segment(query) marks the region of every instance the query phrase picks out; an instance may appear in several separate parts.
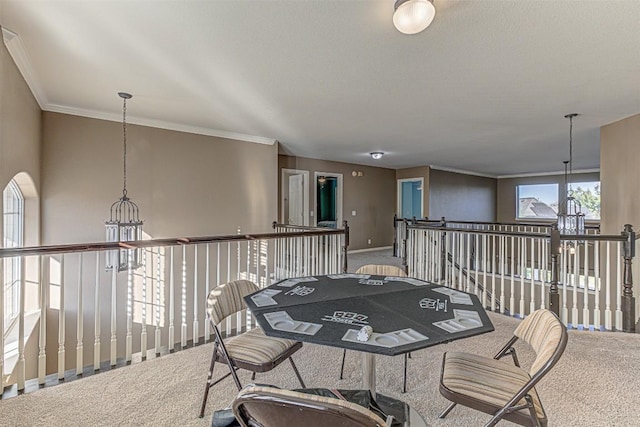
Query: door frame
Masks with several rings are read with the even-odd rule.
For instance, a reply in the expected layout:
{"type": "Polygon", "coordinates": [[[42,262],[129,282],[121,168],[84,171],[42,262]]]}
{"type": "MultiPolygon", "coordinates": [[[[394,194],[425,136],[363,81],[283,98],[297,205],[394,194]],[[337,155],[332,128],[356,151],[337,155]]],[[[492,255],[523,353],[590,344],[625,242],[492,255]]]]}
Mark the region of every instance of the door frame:
{"type": "Polygon", "coordinates": [[[285,192],[285,188],[288,190],[288,175],[303,175],[303,209],[304,213],[303,218],[303,226],[309,226],[309,170],[304,170],[281,168],[281,223],[286,225],[285,212],[285,200],[288,196],[288,191],[285,192]]]}
{"type": "Polygon", "coordinates": [[[318,209],[317,202],[317,181],[320,176],[331,177],[337,178],[336,199],[336,228],[341,228],[343,220],[343,174],[339,173],[327,172],[317,172],[317,170],[314,174],[314,183],[313,187],[314,195],[314,200],[313,204],[314,208],[314,218],[313,222],[314,226],[317,226],[318,209]]]}
{"type": "Polygon", "coordinates": [[[424,211],[424,177],[414,177],[416,178],[411,178],[397,179],[397,207],[396,212],[399,219],[402,213],[402,183],[407,182],[413,182],[418,181],[421,183],[422,191],[421,190],[420,209],[422,214],[421,218],[425,218],[424,211]]]}

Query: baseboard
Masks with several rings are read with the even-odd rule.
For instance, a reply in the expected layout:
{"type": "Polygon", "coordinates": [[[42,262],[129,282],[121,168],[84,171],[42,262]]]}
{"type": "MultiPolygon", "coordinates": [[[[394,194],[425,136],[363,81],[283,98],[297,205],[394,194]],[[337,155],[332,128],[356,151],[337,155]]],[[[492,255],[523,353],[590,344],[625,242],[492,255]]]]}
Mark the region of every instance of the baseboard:
{"type": "Polygon", "coordinates": [[[377,251],[384,250],[392,249],[394,247],[392,246],[385,246],[383,247],[368,248],[362,249],[352,250],[348,250],[348,254],[362,253],[367,252],[377,251]]]}

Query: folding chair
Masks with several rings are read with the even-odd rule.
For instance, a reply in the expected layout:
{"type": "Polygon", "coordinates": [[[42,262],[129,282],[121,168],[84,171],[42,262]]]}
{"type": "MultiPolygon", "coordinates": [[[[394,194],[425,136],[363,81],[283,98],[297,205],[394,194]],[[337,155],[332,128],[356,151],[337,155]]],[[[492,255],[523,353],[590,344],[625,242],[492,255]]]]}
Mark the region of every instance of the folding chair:
{"type": "Polygon", "coordinates": [[[244,297],[258,290],[257,286],[252,282],[244,280],[237,280],[214,288],[210,293],[207,299],[207,315],[214,332],[214,341],[210,367],[199,416],[203,417],[210,388],[231,375],[239,391],[242,387],[236,372],[239,369],[246,369],[254,373],[269,371],[288,359],[302,387],[306,387],[291,356],[302,347],[302,343],[291,340],[266,336],[262,330],[258,327],[224,341],[217,326],[227,317],[245,309],[244,297]],[[225,362],[231,372],[214,381],[212,380],[215,362],[225,362]]]}
{"type": "MultiPolygon", "coordinates": [[[[360,267],[356,272],[356,274],[364,274],[388,276],[403,277],[407,277],[407,275],[403,269],[399,267],[391,265],[385,265],[369,264],[360,267]]],[[[409,353],[404,353],[403,380],[402,393],[406,393],[407,371],[407,360],[409,353]]],[[[340,374],[340,379],[343,379],[344,366],[346,355],[346,348],[343,352],[340,374]]]]}
{"type": "Polygon", "coordinates": [[[542,309],[534,312],[524,319],[515,330],[514,335],[496,355],[493,359],[468,353],[452,352],[444,354],[439,390],[443,396],[452,402],[440,415],[442,419],[458,404],[484,412],[493,416],[485,426],[493,426],[503,419],[522,425],[547,426],[547,417],[537,392],[535,386],[551,369],[562,356],[568,340],[568,336],[566,328],[552,311],[542,309]],[[529,371],[521,368],[513,345],[519,339],[529,344],[536,353],[536,357],[529,371]],[[498,360],[505,356],[512,356],[514,365],[498,360]]]}
{"type": "Polygon", "coordinates": [[[348,401],[335,398],[313,395],[287,390],[278,389],[270,387],[250,386],[241,391],[234,401],[232,407],[236,418],[242,427],[272,427],[293,426],[316,427],[383,427],[391,425],[392,418],[388,417],[386,421],[375,413],[364,407],[348,401]]]}

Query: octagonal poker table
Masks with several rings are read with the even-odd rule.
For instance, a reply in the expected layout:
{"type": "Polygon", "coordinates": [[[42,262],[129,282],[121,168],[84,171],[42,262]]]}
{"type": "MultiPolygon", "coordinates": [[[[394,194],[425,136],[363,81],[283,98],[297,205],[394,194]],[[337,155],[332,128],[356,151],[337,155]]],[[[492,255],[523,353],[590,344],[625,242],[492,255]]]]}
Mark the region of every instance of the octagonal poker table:
{"type": "Polygon", "coordinates": [[[355,274],[334,274],[335,275],[301,277],[286,279],[245,297],[245,301],[266,335],[355,350],[363,352],[363,387],[375,391],[375,354],[396,355],[455,340],[493,331],[493,326],[477,296],[442,286],[412,278],[355,274]],[[365,326],[371,327],[372,331],[368,337],[357,334],[365,326]]]}

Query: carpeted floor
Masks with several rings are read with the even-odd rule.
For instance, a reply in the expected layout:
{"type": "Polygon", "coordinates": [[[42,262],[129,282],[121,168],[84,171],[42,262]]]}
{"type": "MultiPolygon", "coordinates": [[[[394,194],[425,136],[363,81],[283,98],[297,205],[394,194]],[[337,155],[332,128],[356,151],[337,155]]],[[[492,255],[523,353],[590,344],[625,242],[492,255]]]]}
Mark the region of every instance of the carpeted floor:
{"type": "MultiPolygon", "coordinates": [[[[205,418],[197,418],[211,349],[209,344],[90,377],[0,401],[0,425],[17,426],[124,426],[142,425],[165,426],[209,426],[213,410],[228,406],[236,393],[232,380],[228,379],[212,389],[205,418]]],[[[538,389],[552,426],[635,426],[640,424],[638,367],[640,363],[640,335],[571,331],[566,353],[551,374],[543,380],[538,389]]],[[[490,312],[496,331],[491,333],[415,352],[409,362],[408,394],[401,394],[402,357],[378,357],[378,388],[381,392],[404,399],[423,416],[428,425],[442,427],[481,426],[490,418],[486,415],[461,407],[455,408],[444,421],[436,417],[448,402],[438,393],[438,382],[443,352],[456,350],[474,352],[492,356],[512,334],[519,320],[490,312]]],[[[348,352],[344,380],[338,380],[341,349],[306,344],[294,357],[308,387],[360,388],[360,358],[356,352],[348,352]]],[[[259,375],[256,381],[288,388],[299,387],[290,366],[285,363],[269,373],[259,375]]],[[[526,366],[533,354],[518,346],[520,359],[526,366]]],[[[240,377],[244,385],[250,381],[250,373],[242,372],[240,377]]],[[[218,364],[217,374],[227,368],[218,364]]],[[[505,421],[499,425],[511,425],[505,421]]]]}

